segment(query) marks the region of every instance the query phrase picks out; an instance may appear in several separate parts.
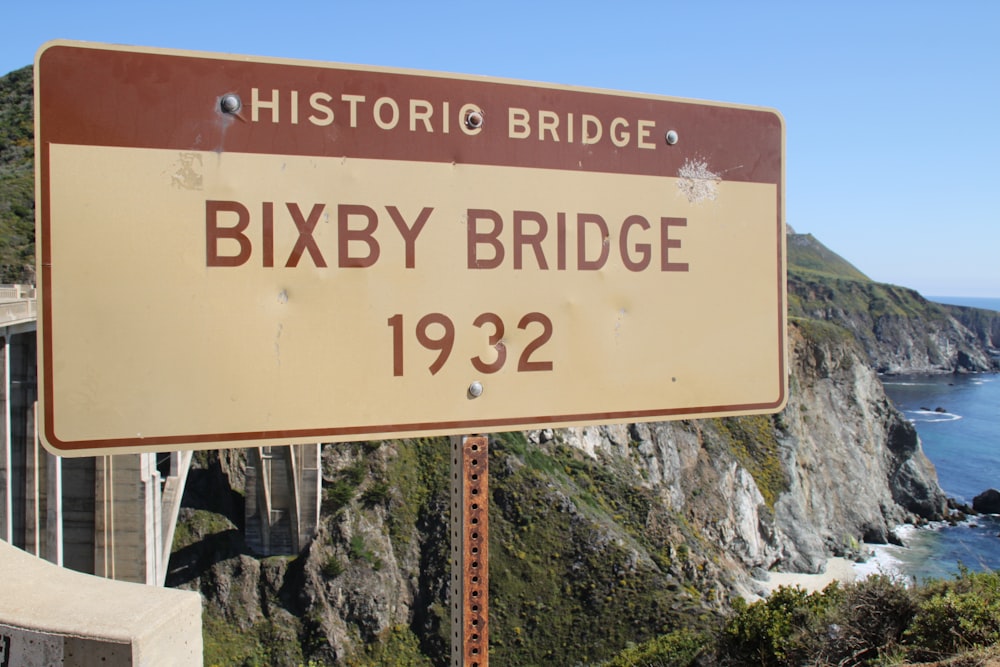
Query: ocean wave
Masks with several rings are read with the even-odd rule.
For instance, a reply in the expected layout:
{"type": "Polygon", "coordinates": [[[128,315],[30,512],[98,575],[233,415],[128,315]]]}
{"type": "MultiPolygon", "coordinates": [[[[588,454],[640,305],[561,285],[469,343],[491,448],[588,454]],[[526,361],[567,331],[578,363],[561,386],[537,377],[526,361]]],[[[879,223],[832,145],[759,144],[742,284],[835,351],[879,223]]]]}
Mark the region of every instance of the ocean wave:
{"type": "Polygon", "coordinates": [[[927,410],[908,410],[906,413],[919,416],[909,419],[913,423],[934,423],[961,420],[963,416],[946,412],[942,412],[927,410]]]}
{"type": "Polygon", "coordinates": [[[915,581],[913,570],[916,562],[923,561],[929,557],[926,536],[931,533],[935,533],[949,526],[947,521],[928,522],[920,527],[909,524],[898,525],[892,530],[903,545],[884,544],[878,545],[865,543],[870,555],[866,561],[853,564],[853,569],[857,579],[863,579],[873,575],[883,575],[895,580],[911,583],[915,581]]]}
{"type": "MultiPolygon", "coordinates": [[[[893,530],[897,537],[902,541],[904,545],[916,534],[923,529],[912,524],[902,524],[896,526],[893,530]]],[[[943,525],[945,522],[938,522],[943,525]]]]}
{"type": "Polygon", "coordinates": [[[853,569],[858,579],[864,579],[874,575],[883,575],[894,579],[906,577],[903,561],[891,552],[904,548],[888,545],[871,545],[871,555],[866,561],[854,564],[853,569]]]}

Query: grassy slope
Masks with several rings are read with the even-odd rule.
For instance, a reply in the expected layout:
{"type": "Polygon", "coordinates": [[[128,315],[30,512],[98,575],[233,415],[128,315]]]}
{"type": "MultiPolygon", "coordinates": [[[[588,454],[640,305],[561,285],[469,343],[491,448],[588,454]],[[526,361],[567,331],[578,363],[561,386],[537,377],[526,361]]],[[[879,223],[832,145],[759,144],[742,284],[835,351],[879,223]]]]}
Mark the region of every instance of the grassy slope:
{"type": "Polygon", "coordinates": [[[873,281],[844,259],[824,246],[811,235],[791,234],[788,243],[788,269],[789,317],[812,318],[816,313],[834,306],[850,316],[860,315],[875,320],[884,316],[911,318],[923,318],[929,321],[941,320],[947,316],[947,309],[939,304],[928,301],[912,289],[873,281]]]}
{"type": "Polygon", "coordinates": [[[836,278],[842,278],[863,281],[871,281],[868,277],[844,259],[824,246],[810,234],[790,234],[788,241],[788,263],[790,271],[794,270],[800,273],[813,273],[836,278]]]}

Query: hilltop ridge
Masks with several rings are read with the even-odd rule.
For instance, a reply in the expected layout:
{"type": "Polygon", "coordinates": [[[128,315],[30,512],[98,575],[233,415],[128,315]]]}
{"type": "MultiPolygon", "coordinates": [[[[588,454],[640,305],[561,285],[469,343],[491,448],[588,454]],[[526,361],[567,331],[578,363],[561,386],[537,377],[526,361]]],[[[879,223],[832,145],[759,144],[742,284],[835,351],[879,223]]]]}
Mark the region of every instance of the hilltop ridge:
{"type": "Polygon", "coordinates": [[[996,352],[1000,344],[1000,313],[979,309],[945,305],[930,301],[912,289],[873,281],[848,262],[809,234],[798,234],[791,230],[788,236],[788,313],[791,320],[811,320],[831,323],[846,329],[861,343],[873,367],[881,373],[934,372],[982,372],[1000,369],[996,352]]]}
{"type": "Polygon", "coordinates": [[[813,273],[828,277],[871,282],[870,278],[842,257],[829,249],[809,233],[803,234],[797,233],[788,225],[788,270],[800,273],[813,273]]]}

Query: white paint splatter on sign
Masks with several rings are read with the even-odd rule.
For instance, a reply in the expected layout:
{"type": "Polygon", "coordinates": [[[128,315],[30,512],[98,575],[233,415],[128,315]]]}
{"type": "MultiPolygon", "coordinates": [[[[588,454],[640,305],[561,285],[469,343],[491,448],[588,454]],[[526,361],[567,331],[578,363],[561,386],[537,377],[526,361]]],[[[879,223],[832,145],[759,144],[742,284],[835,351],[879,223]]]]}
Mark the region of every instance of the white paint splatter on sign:
{"type": "Polygon", "coordinates": [[[699,203],[705,201],[714,201],[718,195],[718,186],[721,182],[721,175],[710,170],[706,161],[702,159],[692,160],[688,158],[678,172],[679,180],[677,184],[679,191],[692,203],[699,203]]]}

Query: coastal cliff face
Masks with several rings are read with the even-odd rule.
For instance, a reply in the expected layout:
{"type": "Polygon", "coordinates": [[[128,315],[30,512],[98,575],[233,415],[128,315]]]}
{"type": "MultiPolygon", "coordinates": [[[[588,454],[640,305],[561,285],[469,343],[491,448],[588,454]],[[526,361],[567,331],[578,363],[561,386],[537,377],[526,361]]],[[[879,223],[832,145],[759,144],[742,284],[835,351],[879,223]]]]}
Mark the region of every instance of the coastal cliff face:
{"type": "Polygon", "coordinates": [[[878,543],[886,542],[893,526],[916,518],[939,518],[946,512],[946,500],[937,483],[935,470],[922,451],[914,427],[891,405],[877,376],[854,339],[834,325],[805,321],[794,328],[790,340],[793,368],[790,401],[780,420],[779,440],[782,444],[783,464],[792,477],[790,487],[777,504],[777,521],[785,537],[780,543],[795,546],[786,550],[790,569],[805,571],[828,553],[849,555],[855,539],[878,543]]]}
{"type": "Polygon", "coordinates": [[[672,510],[682,512],[704,536],[747,570],[757,568],[817,572],[831,554],[850,555],[861,540],[885,543],[893,526],[907,521],[942,517],[947,503],[937,484],[934,469],[922,452],[914,427],[891,405],[875,372],[868,365],[863,351],[844,329],[824,323],[802,323],[790,327],[791,377],[790,399],[785,411],[775,416],[632,425],[625,439],[622,427],[566,431],[566,441],[590,455],[628,459],[655,494],[672,510]]]}
{"type": "Polygon", "coordinates": [[[945,306],[952,317],[974,334],[982,347],[986,348],[994,358],[1000,356],[1000,313],[993,311],[976,308],[960,306],[945,306]]]}
{"type": "Polygon", "coordinates": [[[880,373],[949,372],[980,372],[1000,369],[994,352],[1000,339],[1000,321],[996,313],[979,309],[948,306],[928,301],[912,289],[873,282],[838,257],[839,263],[802,261],[821,254],[833,255],[809,234],[788,234],[789,262],[788,283],[790,316],[836,323],[850,331],[862,345],[872,366],[880,373]]]}
{"type": "MultiPolygon", "coordinates": [[[[751,575],[772,569],[818,572],[829,555],[852,555],[862,540],[884,541],[897,523],[941,516],[946,504],[912,428],[890,404],[861,347],[847,331],[830,323],[799,321],[790,326],[790,401],[780,415],[593,427],[500,434],[491,441],[491,654],[499,664],[542,664],[557,657],[571,665],[609,657],[630,642],[641,641],[678,627],[700,627],[734,597],[762,591],[751,575]]],[[[446,664],[448,648],[448,441],[439,438],[325,446],[324,453],[325,511],[316,540],[295,559],[254,559],[239,539],[236,518],[176,546],[170,584],[200,590],[206,598],[206,647],[229,660],[249,647],[268,660],[283,665],[311,659],[348,664],[393,664],[412,657],[416,664],[446,664]],[[197,545],[212,545],[207,556],[197,545]]],[[[204,475],[194,475],[193,498],[202,482],[242,488],[240,452],[220,452],[203,459],[204,475]]],[[[227,510],[202,505],[198,515],[227,510]]]]}

